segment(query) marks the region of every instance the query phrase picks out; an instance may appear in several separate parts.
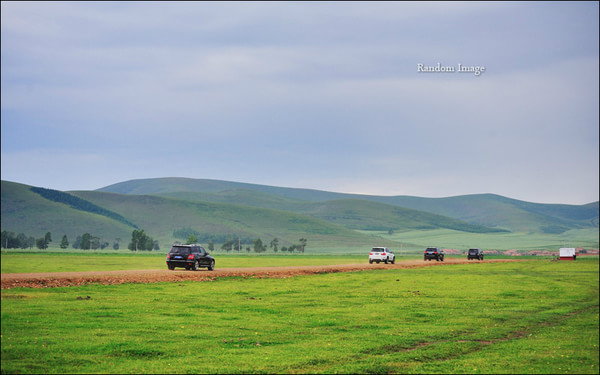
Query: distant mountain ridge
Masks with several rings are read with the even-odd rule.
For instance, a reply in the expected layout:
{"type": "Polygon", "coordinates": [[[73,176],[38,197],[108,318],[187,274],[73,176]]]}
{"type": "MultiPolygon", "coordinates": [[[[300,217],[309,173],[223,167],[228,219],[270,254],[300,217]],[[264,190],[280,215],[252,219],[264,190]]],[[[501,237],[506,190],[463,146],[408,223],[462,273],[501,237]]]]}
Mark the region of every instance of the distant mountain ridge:
{"type": "MultiPolygon", "coordinates": [[[[101,212],[87,211],[72,207],[69,203],[49,199],[33,191],[32,186],[2,180],[1,199],[1,230],[38,237],[50,231],[54,236],[67,235],[70,241],[87,232],[108,242],[121,241],[121,247],[126,247],[134,228],[116,219],[120,216],[144,230],[160,243],[161,247],[168,246],[176,241],[186,242],[187,238],[179,238],[174,235],[190,227],[203,236],[251,239],[261,238],[266,242],[278,237],[280,246],[295,245],[300,238],[308,237],[310,246],[333,246],[344,247],[369,246],[373,239],[368,236],[338,225],[304,215],[283,211],[224,203],[196,202],[152,195],[130,195],[93,191],[72,191],[63,193],[105,210],[101,212]],[[106,216],[106,212],[115,213],[114,217],[106,216]]],[[[389,246],[392,242],[379,239],[378,241],[389,246]]]]}
{"type": "Polygon", "coordinates": [[[135,227],[143,229],[159,242],[162,248],[176,241],[185,241],[191,232],[206,242],[210,239],[241,238],[247,247],[252,239],[261,238],[265,243],[277,237],[281,246],[293,245],[301,238],[307,238],[311,247],[334,252],[368,248],[372,245],[398,247],[400,241],[404,248],[418,248],[432,240],[440,233],[474,237],[482,233],[494,236],[509,231],[539,238],[542,234],[552,235],[566,232],[572,239],[580,229],[593,239],[598,228],[598,202],[585,205],[549,205],[525,202],[490,194],[484,194],[444,198],[394,197],[360,195],[212,180],[200,180],[181,178],[164,178],[128,181],[93,191],[76,191],[62,192],[2,180],[1,199],[1,231],[22,232],[29,236],[41,236],[50,231],[55,237],[66,234],[71,241],[84,233],[90,233],[108,242],[120,242],[125,247],[135,227]]]}
{"type": "Polygon", "coordinates": [[[550,204],[533,203],[513,199],[493,194],[481,194],[439,198],[427,198],[408,196],[380,196],[340,193],[308,189],[292,188],[206,179],[176,178],[152,178],[126,181],[104,187],[97,190],[125,194],[153,194],[201,201],[230,202],[258,207],[265,207],[306,213],[306,202],[321,202],[346,199],[371,201],[445,216],[476,225],[520,232],[529,231],[548,233],[560,233],[569,229],[598,227],[599,201],[584,205],[550,204]]]}

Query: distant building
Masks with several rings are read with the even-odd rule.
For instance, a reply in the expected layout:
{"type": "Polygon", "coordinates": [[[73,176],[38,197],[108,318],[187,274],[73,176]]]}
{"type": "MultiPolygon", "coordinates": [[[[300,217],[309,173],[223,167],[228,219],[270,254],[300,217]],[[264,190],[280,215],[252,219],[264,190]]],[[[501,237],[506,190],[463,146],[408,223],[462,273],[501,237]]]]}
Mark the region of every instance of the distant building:
{"type": "Polygon", "coordinates": [[[575,260],[576,258],[576,249],[574,248],[560,248],[559,251],[559,259],[562,260],[575,260]]]}

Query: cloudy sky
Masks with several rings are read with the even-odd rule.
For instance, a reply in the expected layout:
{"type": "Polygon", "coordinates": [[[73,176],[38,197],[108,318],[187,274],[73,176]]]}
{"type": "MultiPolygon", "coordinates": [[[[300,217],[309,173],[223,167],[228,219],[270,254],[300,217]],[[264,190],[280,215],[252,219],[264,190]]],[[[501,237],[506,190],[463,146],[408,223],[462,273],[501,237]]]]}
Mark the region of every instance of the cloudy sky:
{"type": "Polygon", "coordinates": [[[1,178],[6,180],[61,190],[90,190],[130,179],[160,177],[206,178],[354,193],[439,197],[490,192],[532,202],[583,204],[598,200],[599,181],[599,45],[598,2],[423,2],[97,2],[1,2],[1,178]],[[458,66],[485,67],[484,73],[458,72],[458,66]],[[429,71],[439,65],[445,72],[429,71]]]}

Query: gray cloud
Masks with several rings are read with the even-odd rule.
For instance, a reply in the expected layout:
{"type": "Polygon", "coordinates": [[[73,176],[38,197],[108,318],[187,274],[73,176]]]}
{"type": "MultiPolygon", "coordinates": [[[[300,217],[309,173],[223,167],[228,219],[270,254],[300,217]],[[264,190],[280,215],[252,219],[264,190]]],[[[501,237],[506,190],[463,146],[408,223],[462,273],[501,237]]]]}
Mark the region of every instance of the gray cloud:
{"type": "Polygon", "coordinates": [[[203,3],[16,3],[2,4],[2,179],[62,189],[92,189],[130,178],[177,176],[211,178],[364,193],[438,196],[490,192],[525,200],[582,204],[598,199],[598,25],[596,3],[407,3],[403,2],[363,3],[203,3]],[[479,77],[461,73],[417,73],[417,64],[482,65],[488,70],[479,77]]]}

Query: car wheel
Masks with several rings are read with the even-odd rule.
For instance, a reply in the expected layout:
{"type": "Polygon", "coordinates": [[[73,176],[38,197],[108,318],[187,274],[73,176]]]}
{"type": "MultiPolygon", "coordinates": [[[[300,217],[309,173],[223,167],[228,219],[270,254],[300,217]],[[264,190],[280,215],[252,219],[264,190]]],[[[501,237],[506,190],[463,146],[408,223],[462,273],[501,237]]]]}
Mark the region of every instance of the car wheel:
{"type": "Polygon", "coordinates": [[[440,260],[443,262],[444,261],[444,257],[442,256],[440,260]]]}
{"type": "Polygon", "coordinates": [[[391,262],[393,264],[395,264],[395,258],[393,258],[391,262]]]}
{"type": "Polygon", "coordinates": [[[370,259],[369,262],[371,265],[373,262],[373,260],[370,259]]]}
{"type": "Polygon", "coordinates": [[[215,262],[213,259],[208,267],[208,270],[211,271],[213,271],[214,270],[215,262]]]}
{"type": "Polygon", "coordinates": [[[384,261],[385,264],[388,264],[388,260],[387,257],[384,261]]]}
{"type": "Polygon", "coordinates": [[[172,265],[168,265],[168,269],[170,270],[174,270],[176,268],[172,265]]]}
{"type": "Polygon", "coordinates": [[[195,271],[198,271],[200,267],[199,268],[199,264],[198,260],[196,260],[193,265],[193,268],[191,268],[195,271]]]}

